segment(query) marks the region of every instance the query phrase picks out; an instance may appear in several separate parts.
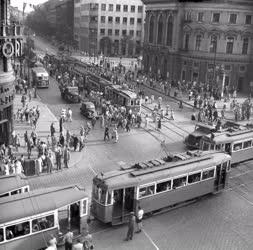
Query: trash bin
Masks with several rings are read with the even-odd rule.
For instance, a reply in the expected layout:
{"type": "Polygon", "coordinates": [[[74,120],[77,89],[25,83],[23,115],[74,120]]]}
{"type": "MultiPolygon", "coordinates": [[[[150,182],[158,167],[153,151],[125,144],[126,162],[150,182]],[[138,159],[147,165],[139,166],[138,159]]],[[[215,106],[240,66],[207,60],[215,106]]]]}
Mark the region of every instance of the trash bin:
{"type": "Polygon", "coordinates": [[[31,176],[35,175],[35,160],[30,159],[26,159],[24,162],[24,174],[27,176],[31,176]]]}

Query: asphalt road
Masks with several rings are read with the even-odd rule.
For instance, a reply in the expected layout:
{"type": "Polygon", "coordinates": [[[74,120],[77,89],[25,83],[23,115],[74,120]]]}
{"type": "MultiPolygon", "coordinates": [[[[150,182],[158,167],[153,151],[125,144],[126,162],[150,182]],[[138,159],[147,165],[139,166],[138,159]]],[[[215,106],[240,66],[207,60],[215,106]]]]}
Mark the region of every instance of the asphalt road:
{"type": "MultiPolygon", "coordinates": [[[[147,250],[151,249],[200,250],[251,250],[253,245],[253,178],[253,162],[247,162],[231,170],[228,189],[217,195],[211,195],[193,204],[158,215],[152,217],[145,220],[143,233],[135,235],[134,240],[130,242],[123,241],[126,235],[126,226],[113,227],[102,225],[96,221],[92,223],[92,229],[95,249],[120,249],[147,250]]],[[[133,129],[130,133],[120,132],[118,144],[110,142],[106,143],[103,140],[103,131],[98,124],[96,128],[91,134],[81,162],[69,170],[49,176],[35,178],[31,181],[33,185],[38,187],[80,183],[86,187],[88,193],[90,193],[92,177],[97,173],[117,168],[122,164],[129,164],[154,158],[158,158],[165,154],[159,143],[163,135],[150,127],[148,131],[141,129],[133,129]]],[[[52,112],[59,118],[61,107],[72,107],[74,121],[70,124],[64,124],[73,131],[78,131],[81,124],[85,123],[85,119],[79,114],[79,104],[68,104],[61,99],[56,83],[52,81],[50,88],[46,90],[39,90],[39,95],[44,103],[47,103],[52,112]]],[[[164,134],[169,134],[166,138],[167,148],[172,151],[183,151],[182,137],[170,131],[171,129],[163,130],[164,134]]],[[[176,125],[181,126],[188,121],[187,125],[191,130],[193,126],[189,121],[189,115],[191,111],[184,111],[180,113],[176,109],[176,125]]]]}

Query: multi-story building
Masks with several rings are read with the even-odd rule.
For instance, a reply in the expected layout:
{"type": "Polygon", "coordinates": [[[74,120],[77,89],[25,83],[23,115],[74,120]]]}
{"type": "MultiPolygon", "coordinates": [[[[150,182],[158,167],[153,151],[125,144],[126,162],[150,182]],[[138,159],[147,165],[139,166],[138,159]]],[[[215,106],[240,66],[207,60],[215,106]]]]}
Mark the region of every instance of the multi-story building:
{"type": "Polygon", "coordinates": [[[253,0],[204,0],[199,2],[190,0],[186,1],[172,0],[142,0],[146,6],[146,13],[144,47],[144,67],[145,71],[173,80],[197,81],[205,83],[216,84],[220,88],[220,83],[231,88],[235,88],[240,91],[248,91],[253,77],[253,0]]]}
{"type": "Polygon", "coordinates": [[[122,0],[75,0],[74,13],[74,37],[79,45],[79,49],[89,53],[90,54],[95,54],[102,53],[106,55],[130,55],[139,54],[141,49],[144,36],[143,30],[144,26],[145,12],[144,6],[141,0],[129,0],[127,3],[122,0]]]}

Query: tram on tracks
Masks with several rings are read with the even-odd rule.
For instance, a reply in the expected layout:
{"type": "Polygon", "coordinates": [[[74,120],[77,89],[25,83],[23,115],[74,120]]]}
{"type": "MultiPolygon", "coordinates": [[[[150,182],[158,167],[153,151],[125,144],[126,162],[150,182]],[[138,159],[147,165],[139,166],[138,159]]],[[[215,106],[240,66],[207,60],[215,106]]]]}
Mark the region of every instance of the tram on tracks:
{"type": "MultiPolygon", "coordinates": [[[[184,141],[184,145],[185,144],[187,148],[192,149],[199,149],[200,147],[200,141],[203,136],[208,135],[216,131],[217,130],[215,125],[212,125],[200,122],[196,124],[195,127],[194,131],[187,136],[184,141]]],[[[239,129],[241,125],[237,123],[228,121],[227,121],[223,124],[222,125],[222,129],[224,130],[235,129],[239,129]]]]}
{"type": "Polygon", "coordinates": [[[36,250],[39,249],[46,248],[51,234],[58,237],[58,242],[62,242],[62,235],[67,231],[63,231],[69,226],[74,234],[80,234],[86,229],[88,212],[88,197],[82,188],[75,186],[69,186],[67,187],[57,187],[38,190],[10,197],[5,197],[0,200],[0,250],[13,249],[25,250],[30,249],[36,250]]]}
{"type": "Polygon", "coordinates": [[[123,167],[119,170],[98,174],[93,180],[92,200],[91,211],[94,217],[103,222],[115,225],[126,222],[131,211],[137,211],[138,206],[142,207],[146,213],[155,212],[168,207],[174,207],[185,202],[190,201],[207,194],[219,192],[225,188],[230,168],[230,161],[231,157],[226,153],[220,152],[186,151],[188,152],[170,155],[164,159],[152,160],[147,162],[139,163],[129,167],[123,167]]]}
{"type": "Polygon", "coordinates": [[[200,141],[200,149],[205,151],[212,150],[216,150],[226,152],[231,156],[231,163],[232,165],[252,159],[253,159],[253,129],[249,129],[246,127],[235,129],[230,129],[229,131],[219,132],[215,132],[208,135],[203,136],[200,141]]]}
{"type": "Polygon", "coordinates": [[[29,183],[25,175],[21,174],[22,175],[14,175],[0,176],[0,198],[6,197],[27,192],[29,192],[30,188],[29,183]]]}

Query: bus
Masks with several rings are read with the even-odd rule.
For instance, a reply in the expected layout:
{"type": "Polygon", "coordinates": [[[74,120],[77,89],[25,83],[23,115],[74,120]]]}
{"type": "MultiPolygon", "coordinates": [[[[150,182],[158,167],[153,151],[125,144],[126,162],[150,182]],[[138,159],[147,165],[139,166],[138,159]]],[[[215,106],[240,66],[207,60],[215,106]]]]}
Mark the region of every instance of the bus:
{"type": "Polygon", "coordinates": [[[93,179],[93,183],[91,207],[91,214],[100,221],[114,225],[125,223],[131,211],[137,212],[138,206],[142,207],[146,213],[153,213],[163,209],[177,206],[196,199],[210,193],[216,193],[223,190],[226,186],[230,169],[230,161],[231,157],[226,153],[220,152],[187,151],[187,152],[169,155],[163,159],[157,159],[135,164],[132,166],[124,166],[117,170],[99,174],[93,179]]]}
{"type": "Polygon", "coordinates": [[[49,75],[45,68],[43,67],[35,67],[33,68],[32,69],[32,76],[33,86],[36,86],[38,88],[48,88],[49,86],[49,75]]]}
{"type": "Polygon", "coordinates": [[[14,175],[0,176],[0,198],[6,197],[27,192],[29,192],[30,188],[28,181],[25,175],[21,174],[22,175],[14,175]]]}
{"type": "Polygon", "coordinates": [[[69,226],[75,237],[87,230],[88,202],[88,198],[83,189],[77,186],[67,186],[65,187],[59,187],[40,189],[33,191],[10,197],[5,197],[0,200],[0,250],[12,249],[25,250],[31,249],[34,250],[46,248],[51,234],[57,237],[57,242],[61,244],[63,236],[66,232],[69,226]]]}
{"type": "Polygon", "coordinates": [[[249,160],[253,158],[253,129],[248,129],[247,127],[244,127],[232,130],[231,128],[229,131],[211,133],[211,134],[203,136],[200,141],[200,149],[206,151],[210,150],[214,150],[223,151],[231,155],[232,159],[231,160],[231,164],[233,165],[249,160]]]}

